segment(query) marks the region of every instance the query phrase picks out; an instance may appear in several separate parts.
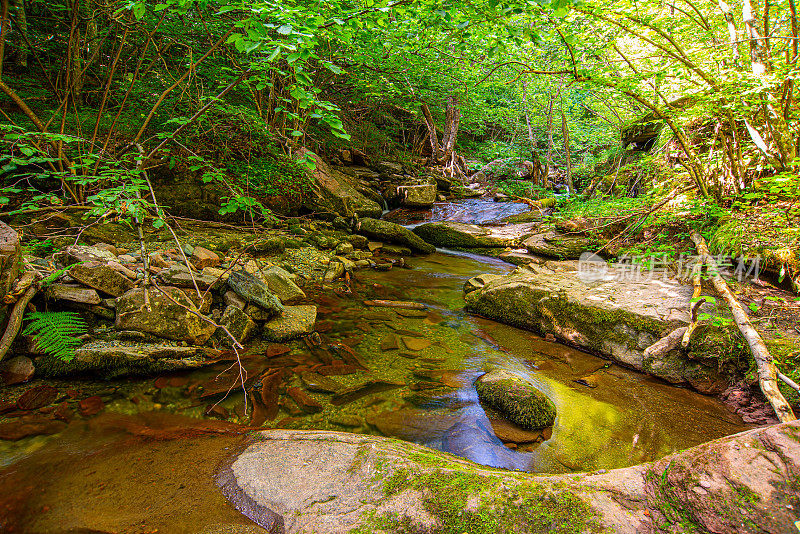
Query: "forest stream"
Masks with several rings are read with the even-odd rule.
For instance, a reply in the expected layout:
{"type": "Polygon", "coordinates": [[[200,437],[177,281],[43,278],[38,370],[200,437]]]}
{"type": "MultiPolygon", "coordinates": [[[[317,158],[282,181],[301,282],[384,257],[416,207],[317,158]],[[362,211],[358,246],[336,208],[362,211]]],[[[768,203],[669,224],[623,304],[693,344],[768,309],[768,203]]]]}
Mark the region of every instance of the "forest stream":
{"type": "MultiPolygon", "coordinates": [[[[746,429],[745,425],[716,399],[678,388],[597,357],[535,336],[531,333],[467,314],[463,309],[463,283],[477,274],[510,272],[514,266],[490,257],[442,250],[427,256],[407,258],[407,269],[358,272],[350,293],[306,288],[309,299],[318,305],[317,334],[285,346],[258,342],[249,344],[242,360],[251,380],[265,371],[322,362],[330,351],[352,350],[368,370],[329,378],[303,372],[286,379],[289,393],[281,396],[281,413],[267,427],[334,430],[392,436],[456,454],[485,465],[538,473],[554,473],[605,470],[656,460],[670,453],[746,429]],[[485,370],[503,368],[526,376],[556,404],[557,416],[554,427],[535,432],[521,430],[479,403],[473,383],[485,370]],[[402,300],[426,305],[425,310],[365,306],[368,299],[402,300]]],[[[96,513],[96,523],[114,531],[142,513],[148,525],[162,525],[162,531],[214,531],[214,524],[238,525],[248,533],[247,520],[227,505],[211,480],[215,467],[249,429],[204,417],[247,423],[244,395],[235,385],[239,371],[229,358],[203,370],[106,382],[46,382],[70,394],[70,388],[96,392],[105,408],[98,416],[73,420],[61,434],[0,442],[4,470],[0,472],[0,525],[10,532],[48,532],[83,524],[79,519],[96,513]],[[174,516],[175,507],[192,511],[174,516]]],[[[458,219],[463,222],[491,222],[494,215],[525,206],[476,201],[440,204],[422,216],[426,220],[458,219]]]]}

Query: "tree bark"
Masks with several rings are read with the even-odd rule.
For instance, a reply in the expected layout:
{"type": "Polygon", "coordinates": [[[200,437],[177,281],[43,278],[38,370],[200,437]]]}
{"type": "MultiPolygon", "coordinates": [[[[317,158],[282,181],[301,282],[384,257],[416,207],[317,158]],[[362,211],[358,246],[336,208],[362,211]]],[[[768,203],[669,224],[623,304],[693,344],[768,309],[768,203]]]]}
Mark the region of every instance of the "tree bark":
{"type": "Polygon", "coordinates": [[[758,372],[760,388],[772,406],[780,422],[794,421],[796,418],[790,406],[778,388],[776,367],[766,345],[758,332],[752,325],[744,309],[729,289],[727,284],[718,272],[718,266],[709,251],[705,239],[698,233],[694,231],[690,238],[695,244],[701,261],[708,265],[708,274],[717,292],[722,296],[733,314],[735,322],[740,331],[747,342],[754,357],[758,372]]]}
{"type": "Polygon", "coordinates": [[[562,136],[566,159],[566,181],[569,193],[571,195],[575,193],[574,185],[572,179],[572,167],[569,131],[564,108],[563,95],[560,95],[560,108],[562,128],[562,136]]]}

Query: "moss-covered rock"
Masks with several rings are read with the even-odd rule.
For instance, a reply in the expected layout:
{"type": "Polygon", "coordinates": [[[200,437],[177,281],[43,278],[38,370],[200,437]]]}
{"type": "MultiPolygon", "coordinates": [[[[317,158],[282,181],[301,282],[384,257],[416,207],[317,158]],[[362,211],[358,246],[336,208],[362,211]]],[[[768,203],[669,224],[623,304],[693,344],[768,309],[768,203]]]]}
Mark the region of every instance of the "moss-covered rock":
{"type": "Polygon", "coordinates": [[[434,245],[451,248],[490,248],[511,246],[515,242],[511,239],[492,236],[490,230],[476,225],[448,221],[446,222],[436,222],[423,224],[414,228],[413,232],[427,242],[434,245]]]}
{"type": "Polygon", "coordinates": [[[563,342],[613,359],[622,364],[658,377],[675,384],[687,384],[704,393],[721,393],[732,379],[740,374],[739,360],[717,352],[700,355],[701,349],[697,349],[693,355],[674,350],[658,358],[646,355],[644,350],[671,331],[688,323],[692,288],[672,281],[627,278],[612,269],[606,273],[609,279],[583,279],[576,270],[530,265],[518,268],[513,274],[487,281],[483,287],[465,294],[467,310],[504,323],[527,329],[543,336],[551,334],[563,342]]]}
{"type": "Polygon", "coordinates": [[[181,289],[173,287],[163,287],[159,290],[153,289],[136,288],[127,292],[117,300],[117,310],[115,326],[118,330],[130,330],[149,333],[162,338],[188,342],[198,345],[204,344],[215,331],[214,325],[200,318],[201,311],[196,305],[181,289]],[[146,303],[145,290],[148,298],[146,303]]]}
{"type": "Polygon", "coordinates": [[[523,243],[531,254],[556,258],[561,259],[578,259],[583,252],[595,250],[599,243],[593,238],[581,236],[573,236],[562,234],[554,231],[550,231],[542,234],[536,234],[527,238],[523,243]]]}
{"type": "Polygon", "coordinates": [[[554,404],[540,391],[532,384],[522,377],[514,373],[503,370],[496,370],[485,374],[478,379],[475,384],[478,395],[481,400],[502,413],[507,419],[521,427],[530,430],[540,429],[552,425],[556,417],[556,409],[554,404]]]}
{"type": "Polygon", "coordinates": [[[371,238],[383,241],[405,245],[416,251],[428,254],[435,252],[435,247],[428,243],[408,229],[402,226],[388,221],[369,218],[359,219],[358,232],[371,238]]]}
{"type": "Polygon", "coordinates": [[[282,342],[297,338],[309,334],[313,332],[316,319],[316,306],[308,305],[302,305],[300,306],[286,306],[282,315],[274,317],[265,323],[263,329],[263,337],[269,341],[282,342]]]}

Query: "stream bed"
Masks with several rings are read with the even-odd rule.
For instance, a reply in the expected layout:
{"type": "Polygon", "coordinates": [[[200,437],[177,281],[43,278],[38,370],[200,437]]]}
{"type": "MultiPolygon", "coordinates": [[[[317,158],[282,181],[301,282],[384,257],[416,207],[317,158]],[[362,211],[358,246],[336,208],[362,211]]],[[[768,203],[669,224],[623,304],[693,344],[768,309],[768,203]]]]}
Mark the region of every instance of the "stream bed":
{"type": "MultiPolygon", "coordinates": [[[[429,256],[406,258],[406,267],[385,272],[357,271],[349,288],[306,288],[308,300],[318,305],[317,335],[285,345],[252,342],[242,356],[248,385],[272,369],[282,375],[278,414],[265,422],[264,428],[323,429],[392,436],[447,451],[486,465],[539,473],[558,473],[617,468],[655,460],[673,452],[747,429],[740,419],[715,399],[675,387],[586,353],[545,340],[528,332],[464,313],[462,284],[477,273],[509,273],[514,267],[499,260],[460,252],[439,251],[429,256]],[[552,428],[534,432],[521,430],[479,403],[473,383],[483,372],[499,368],[525,375],[556,404],[557,418],[552,428]],[[342,351],[367,369],[321,375],[317,373],[342,351]],[[424,310],[367,306],[364,302],[378,299],[409,301],[426,305],[424,310]]],[[[232,424],[251,425],[252,395],[247,398],[236,385],[239,378],[234,356],[230,355],[204,370],[105,382],[47,381],[58,388],[89,391],[103,399],[103,412],[91,418],[76,417],[61,434],[0,442],[0,530],[11,532],[60,532],[92,523],[110,531],[148,532],[137,521],[166,532],[250,532],[253,526],[223,502],[211,479],[215,465],[248,429],[232,424]],[[193,516],[181,520],[158,503],[166,499],[172,508],[192,507],[193,516]]],[[[463,223],[490,220],[491,203],[439,208],[440,219],[458,212],[463,223]]]]}

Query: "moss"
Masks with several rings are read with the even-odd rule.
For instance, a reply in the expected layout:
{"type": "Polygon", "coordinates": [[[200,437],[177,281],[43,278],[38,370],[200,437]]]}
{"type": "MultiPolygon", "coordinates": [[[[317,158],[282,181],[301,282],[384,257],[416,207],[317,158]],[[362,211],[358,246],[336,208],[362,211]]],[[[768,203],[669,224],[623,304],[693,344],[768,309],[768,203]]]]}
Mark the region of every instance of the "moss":
{"type": "Polygon", "coordinates": [[[556,533],[600,532],[600,528],[592,509],[577,496],[566,490],[557,490],[530,483],[520,483],[510,487],[498,479],[484,474],[446,471],[437,471],[414,475],[405,468],[395,472],[384,484],[384,492],[388,497],[409,489],[420,492],[425,510],[437,519],[437,524],[431,527],[418,526],[408,517],[396,513],[366,514],[362,527],[349,531],[354,534],[379,531],[408,534],[464,534],[491,534],[499,532],[556,533]]]}
{"type": "Polygon", "coordinates": [[[523,379],[510,377],[499,380],[485,381],[479,380],[475,385],[480,399],[501,412],[511,421],[523,428],[531,430],[539,429],[552,425],[556,417],[556,410],[554,404],[543,394],[523,379]]]}

